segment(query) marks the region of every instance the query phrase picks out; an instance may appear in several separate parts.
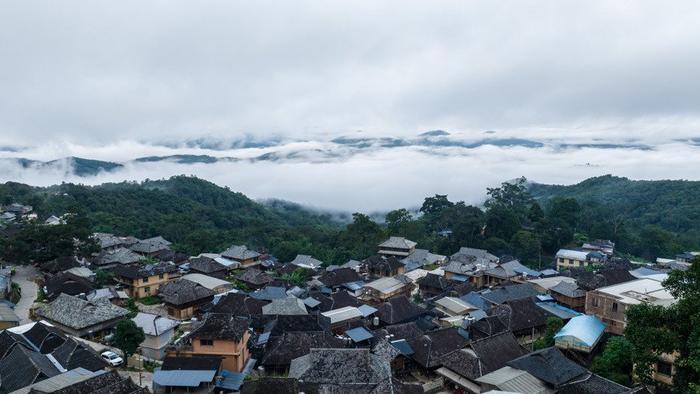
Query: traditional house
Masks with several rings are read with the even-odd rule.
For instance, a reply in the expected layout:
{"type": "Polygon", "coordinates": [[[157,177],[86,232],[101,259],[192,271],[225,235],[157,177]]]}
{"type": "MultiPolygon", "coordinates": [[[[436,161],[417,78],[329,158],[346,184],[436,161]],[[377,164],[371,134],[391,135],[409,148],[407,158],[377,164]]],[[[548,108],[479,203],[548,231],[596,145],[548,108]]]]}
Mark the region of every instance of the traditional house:
{"type": "Polygon", "coordinates": [[[77,368],[82,368],[93,372],[100,371],[107,367],[107,364],[95,350],[88,346],[83,344],[72,338],[65,338],[64,342],[50,353],[51,357],[65,370],[71,370],[77,368]]]}
{"type": "Polygon", "coordinates": [[[245,316],[262,315],[262,307],[270,302],[269,301],[257,299],[242,293],[229,293],[224,295],[223,295],[210,311],[213,313],[229,313],[238,316],[245,316]]]}
{"type": "Polygon", "coordinates": [[[429,251],[425,249],[415,249],[412,253],[402,260],[400,261],[405,265],[406,273],[425,266],[436,265],[441,265],[447,262],[447,257],[442,255],[434,254],[429,251]]]}
{"type": "Polygon", "coordinates": [[[402,237],[392,236],[387,240],[378,245],[378,253],[381,255],[390,256],[407,257],[412,254],[415,250],[417,243],[402,237]]]}
{"type": "Polygon", "coordinates": [[[263,315],[304,315],[308,314],[305,304],[301,299],[292,296],[292,297],[277,299],[262,307],[262,311],[263,315]]]}
{"type": "Polygon", "coordinates": [[[125,290],[130,297],[139,298],[158,295],[161,287],[180,275],[177,266],[164,262],[154,264],[150,264],[142,266],[118,266],[113,269],[115,281],[123,285],[125,290]]]}
{"type": "Polygon", "coordinates": [[[414,287],[411,281],[403,275],[398,275],[393,277],[384,277],[368,283],[363,286],[364,290],[362,294],[361,298],[371,303],[378,303],[383,302],[393,297],[400,295],[410,296],[410,294],[414,287]]]}
{"type": "Polygon", "coordinates": [[[342,333],[349,327],[365,317],[358,308],[354,307],[348,306],[321,313],[319,317],[319,324],[326,329],[336,333],[342,333]]]}
{"type": "Polygon", "coordinates": [[[587,293],[585,310],[587,314],[596,316],[606,324],[606,332],[618,335],[622,335],[626,326],[625,312],[628,306],[645,303],[664,306],[668,306],[674,303],[675,299],[659,280],[648,279],[639,279],[621,283],[616,285],[598,288],[587,293]]]}
{"type": "Polygon", "coordinates": [[[350,283],[360,282],[363,280],[355,270],[348,268],[339,268],[334,270],[325,272],[317,279],[321,284],[335,291],[339,290],[343,286],[350,283]]]}
{"type": "Polygon", "coordinates": [[[247,345],[250,337],[248,320],[228,314],[216,314],[207,314],[205,320],[196,325],[192,332],[186,336],[181,346],[168,349],[168,354],[188,357],[215,356],[223,358],[222,367],[227,370],[237,372],[242,371],[250,356],[247,345]]]}
{"type": "Polygon", "coordinates": [[[265,348],[264,354],[260,362],[266,374],[286,374],[292,361],[297,358],[304,356],[310,353],[311,349],[339,349],[345,347],[345,342],[326,331],[295,331],[293,332],[286,332],[268,342],[265,348]]]}
{"type": "Polygon", "coordinates": [[[180,324],[178,321],[152,314],[140,312],[131,320],[140,328],[144,331],[145,339],[139,346],[142,354],[145,358],[153,360],[162,360],[166,354],[166,348],[170,341],[174,337],[175,328],[180,324]]]}
{"type": "Polygon", "coordinates": [[[255,289],[259,289],[265,286],[274,281],[274,278],[267,273],[263,272],[256,268],[248,268],[243,272],[236,277],[236,279],[244,283],[248,288],[255,289]]]}
{"type": "Polygon", "coordinates": [[[376,315],[382,325],[392,325],[412,321],[416,319],[427,312],[425,309],[413,303],[406,296],[397,296],[389,299],[385,302],[378,305],[376,315]]]}
{"type": "Polygon", "coordinates": [[[586,292],[578,287],[578,284],[563,281],[558,284],[550,288],[550,295],[558,302],[563,305],[576,311],[583,312],[585,309],[586,292]]]}
{"type": "Polygon", "coordinates": [[[584,268],[593,265],[603,264],[606,260],[607,256],[601,252],[595,251],[574,250],[568,249],[560,249],[555,256],[557,270],[561,271],[562,270],[572,268],[584,268]]]}
{"type": "Polygon", "coordinates": [[[375,277],[389,277],[405,273],[405,266],[398,258],[394,256],[375,255],[363,260],[368,273],[375,277]]]}
{"type": "Polygon", "coordinates": [[[440,275],[429,273],[427,275],[417,280],[419,290],[423,298],[430,298],[444,294],[449,290],[461,282],[452,280],[440,275]]]}
{"type": "Polygon", "coordinates": [[[311,349],[309,354],[302,356],[291,361],[288,376],[308,384],[310,383],[319,385],[313,392],[351,392],[379,393],[412,392],[410,388],[404,388],[402,383],[392,379],[391,370],[389,363],[377,355],[370,353],[370,349],[311,349]]]}
{"type": "Polygon", "coordinates": [[[144,257],[125,247],[117,247],[119,248],[103,250],[94,260],[93,265],[103,269],[110,269],[119,266],[124,266],[139,263],[144,257]]]}
{"type": "Polygon", "coordinates": [[[97,299],[93,301],[88,301],[81,298],[64,294],[60,294],[55,300],[37,309],[37,314],[70,335],[81,337],[94,336],[112,329],[117,323],[121,319],[128,314],[128,310],[114,305],[104,298],[97,299]]]}
{"type": "Polygon", "coordinates": [[[483,376],[506,366],[506,363],[525,354],[525,350],[518,344],[512,333],[506,332],[472,341],[466,347],[447,354],[442,361],[442,366],[436,370],[436,373],[444,377],[457,386],[475,393],[481,392],[479,378],[483,376]]]}
{"type": "Polygon", "coordinates": [[[112,250],[123,247],[127,248],[138,242],[137,238],[129,236],[130,237],[123,237],[108,233],[98,233],[93,233],[93,238],[96,240],[102,251],[107,251],[112,250]]]}
{"type": "Polygon", "coordinates": [[[230,282],[214,277],[202,274],[196,273],[192,273],[181,276],[181,279],[185,279],[198,284],[217,293],[225,293],[233,289],[234,287],[230,282]]]}
{"type": "Polygon", "coordinates": [[[23,346],[14,346],[0,362],[0,391],[7,393],[15,391],[32,384],[60,374],[61,372],[55,364],[50,360],[48,356],[29,349],[23,346]]]}
{"type": "Polygon", "coordinates": [[[192,273],[197,273],[221,279],[225,279],[227,276],[229,271],[228,267],[225,266],[214,259],[206,257],[196,257],[188,260],[186,264],[188,264],[189,270],[192,273]]]}
{"type": "Polygon", "coordinates": [[[134,244],[129,247],[132,251],[142,255],[154,257],[159,254],[159,253],[170,249],[171,242],[166,240],[160,236],[156,236],[156,237],[140,240],[134,244]]]}
{"type": "Polygon", "coordinates": [[[434,370],[442,366],[445,356],[455,351],[463,348],[470,342],[468,338],[460,333],[459,329],[455,328],[447,328],[428,332],[421,336],[407,340],[407,341],[414,353],[411,357],[419,366],[426,370],[434,370]]]}
{"type": "Polygon", "coordinates": [[[89,294],[93,289],[93,285],[89,280],[70,273],[60,273],[50,278],[45,281],[44,290],[45,295],[48,300],[52,300],[62,293],[75,296],[89,294]]]}
{"type": "Polygon", "coordinates": [[[222,373],[222,359],[219,357],[173,357],[169,356],[164,359],[162,366],[154,371],[153,378],[153,385],[154,393],[158,394],[187,392],[202,393],[209,393],[214,392],[216,384],[216,378],[222,373]]]}
{"type": "Polygon", "coordinates": [[[261,254],[253,250],[248,249],[245,245],[234,245],[221,253],[221,257],[235,261],[239,263],[242,268],[246,268],[258,265],[260,264],[261,254]]]}
{"type": "Polygon", "coordinates": [[[309,269],[312,270],[316,270],[321,268],[324,263],[316,259],[311,256],[307,255],[297,255],[294,260],[290,262],[290,264],[299,268],[309,269]]]}
{"type": "Polygon", "coordinates": [[[215,292],[194,282],[184,279],[180,279],[167,283],[161,286],[159,296],[165,304],[169,316],[182,320],[191,318],[197,313],[202,306],[211,302],[214,298],[215,292]]]}
{"type": "Polygon", "coordinates": [[[493,316],[498,316],[513,333],[521,344],[528,345],[532,343],[544,334],[547,324],[547,319],[552,315],[543,309],[537,306],[531,298],[522,298],[507,301],[500,305],[494,306],[488,313],[493,316]]]}

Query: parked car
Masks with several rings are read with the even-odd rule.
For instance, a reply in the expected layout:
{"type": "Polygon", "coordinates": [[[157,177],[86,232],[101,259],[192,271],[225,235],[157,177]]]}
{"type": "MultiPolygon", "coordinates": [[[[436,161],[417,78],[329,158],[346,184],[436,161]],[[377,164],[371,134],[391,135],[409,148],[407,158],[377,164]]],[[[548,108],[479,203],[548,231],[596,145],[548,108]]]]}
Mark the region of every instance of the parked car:
{"type": "Polygon", "coordinates": [[[101,357],[109,364],[112,366],[118,366],[122,364],[123,360],[120,356],[115,353],[111,351],[106,351],[102,353],[101,352],[101,357]]]}

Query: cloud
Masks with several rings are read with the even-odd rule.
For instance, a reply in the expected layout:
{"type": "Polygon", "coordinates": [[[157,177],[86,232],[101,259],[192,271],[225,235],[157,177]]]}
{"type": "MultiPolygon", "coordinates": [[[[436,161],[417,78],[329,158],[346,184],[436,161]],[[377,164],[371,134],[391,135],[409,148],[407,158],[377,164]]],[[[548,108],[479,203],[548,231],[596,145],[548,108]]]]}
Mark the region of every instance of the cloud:
{"type": "MultiPolygon", "coordinates": [[[[559,148],[548,145],[540,148],[508,147],[485,145],[470,149],[458,147],[415,147],[381,148],[364,150],[330,160],[317,160],[304,156],[322,143],[298,144],[285,148],[287,152],[298,152],[297,158],[275,161],[242,161],[184,165],[166,161],[150,163],[127,162],[121,170],[85,177],[73,176],[66,161],[52,167],[24,169],[7,161],[0,161],[0,181],[10,180],[45,186],[65,181],[88,184],[129,180],[157,179],[181,174],[196,175],[258,199],[280,198],[323,209],[372,212],[420,205],[424,197],[437,193],[449,195],[452,200],[463,200],[471,204],[483,203],[486,188],[520,176],[525,176],[535,182],[569,184],[594,176],[611,173],[636,179],[698,179],[697,169],[700,165],[700,147],[684,143],[667,143],[650,150],[633,149],[559,148]]],[[[123,145],[114,148],[114,152],[102,151],[102,158],[118,156],[116,152],[128,149],[123,145]]],[[[235,156],[248,149],[216,152],[221,155],[235,156]]],[[[138,153],[145,153],[145,147],[141,146],[138,153]]]]}
{"type": "Polygon", "coordinates": [[[657,125],[644,133],[687,137],[697,127],[700,104],[700,81],[696,76],[700,53],[699,5],[694,2],[585,2],[512,1],[507,3],[450,1],[430,2],[407,1],[273,2],[188,1],[46,2],[28,0],[5,3],[0,21],[0,144],[25,144],[51,141],[98,145],[127,139],[150,140],[194,138],[202,135],[232,137],[247,135],[315,139],[362,130],[372,135],[409,135],[429,129],[455,130],[474,135],[490,129],[518,134],[526,127],[551,136],[558,132],[628,129],[627,125],[657,125]]]}

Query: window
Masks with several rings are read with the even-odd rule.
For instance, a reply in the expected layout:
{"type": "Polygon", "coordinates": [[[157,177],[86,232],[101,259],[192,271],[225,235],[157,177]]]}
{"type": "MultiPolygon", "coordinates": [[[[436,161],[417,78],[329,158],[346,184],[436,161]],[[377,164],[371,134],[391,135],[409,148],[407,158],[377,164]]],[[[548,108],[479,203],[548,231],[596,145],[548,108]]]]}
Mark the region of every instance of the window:
{"type": "Polygon", "coordinates": [[[213,340],[209,339],[200,339],[200,345],[203,346],[213,346],[213,340]]]}
{"type": "Polygon", "coordinates": [[[148,283],[149,279],[149,277],[144,277],[143,279],[142,277],[142,282],[144,283],[148,283]]]}
{"type": "Polygon", "coordinates": [[[150,287],[145,287],[144,290],[146,293],[150,293],[151,289],[150,287]]]}
{"type": "Polygon", "coordinates": [[[617,312],[618,310],[618,304],[615,302],[613,302],[611,306],[612,313],[613,312],[617,312]]]}
{"type": "Polygon", "coordinates": [[[159,278],[160,280],[164,279],[164,274],[159,274],[159,278]]]}
{"type": "Polygon", "coordinates": [[[599,307],[599,299],[596,297],[592,297],[592,305],[595,307],[599,307]]]}
{"type": "Polygon", "coordinates": [[[659,360],[656,365],[656,369],[658,373],[668,376],[672,376],[672,364],[661,360],[659,360]]]}

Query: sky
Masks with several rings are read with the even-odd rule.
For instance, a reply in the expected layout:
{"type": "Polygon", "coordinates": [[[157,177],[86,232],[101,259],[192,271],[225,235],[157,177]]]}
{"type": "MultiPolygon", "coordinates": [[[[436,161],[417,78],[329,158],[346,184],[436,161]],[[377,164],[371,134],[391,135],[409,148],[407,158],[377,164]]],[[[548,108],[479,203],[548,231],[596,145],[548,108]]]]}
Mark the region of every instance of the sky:
{"type": "MultiPolygon", "coordinates": [[[[700,23],[700,3],[689,1],[356,1],[119,1],[1,1],[0,24],[0,145],[3,156],[51,160],[71,155],[106,160],[126,160],[153,154],[198,153],[241,157],[261,153],[243,149],[223,153],[171,147],[182,141],[202,138],[218,140],[280,141],[283,149],[326,143],[335,137],[412,137],[429,130],[446,130],[464,140],[479,140],[490,135],[554,142],[638,143],[651,145],[651,151],[586,149],[563,152],[555,149],[481,148],[468,151],[437,149],[427,153],[415,148],[368,151],[334,160],[203,166],[131,166],[126,170],[83,181],[89,183],[190,173],[234,187],[257,198],[280,197],[323,207],[377,209],[418,201],[433,190],[448,189],[459,198],[478,200],[485,187],[519,174],[541,181],[569,183],[606,172],[643,179],[698,178],[691,166],[698,160],[698,145],[677,144],[681,141],[700,138],[700,23]],[[406,190],[376,184],[394,175],[400,169],[406,190]],[[373,194],[364,201],[345,196],[362,188],[373,194]],[[293,181],[268,184],[259,180],[282,177],[293,181]],[[424,172],[442,174],[427,181],[424,172]],[[559,163],[555,169],[539,163],[559,163]]],[[[71,179],[62,172],[27,171],[0,166],[0,181],[17,180],[35,184],[49,184],[71,179]]]]}

